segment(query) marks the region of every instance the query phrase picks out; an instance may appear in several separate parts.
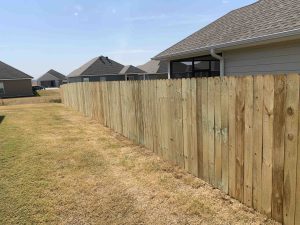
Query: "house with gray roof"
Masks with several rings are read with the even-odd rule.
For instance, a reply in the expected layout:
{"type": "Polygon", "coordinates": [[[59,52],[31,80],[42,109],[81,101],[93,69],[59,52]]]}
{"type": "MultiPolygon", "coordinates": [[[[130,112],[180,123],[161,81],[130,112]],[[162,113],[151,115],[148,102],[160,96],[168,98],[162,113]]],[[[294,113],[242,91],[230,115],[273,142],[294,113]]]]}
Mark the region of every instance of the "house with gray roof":
{"type": "Polygon", "coordinates": [[[72,83],[77,82],[82,82],[103,81],[110,81],[125,80],[125,78],[124,74],[120,74],[121,70],[125,67],[121,64],[108,58],[108,57],[101,56],[95,58],[91,60],[72,72],[67,76],[68,80],[68,82],[72,83]]]}
{"type": "Polygon", "coordinates": [[[170,78],[234,75],[276,74],[283,73],[300,72],[300,7],[299,0],[260,0],[252,4],[232,11],[157,55],[154,59],[168,62],[170,78]]]}
{"type": "Polygon", "coordinates": [[[145,78],[146,80],[157,79],[167,79],[168,77],[168,63],[164,61],[155,60],[151,60],[146,63],[142,65],[138,66],[138,68],[146,72],[145,78]]]}
{"type": "Polygon", "coordinates": [[[33,96],[31,80],[32,80],[32,77],[25,73],[13,67],[8,65],[5,63],[0,61],[0,98],[21,97],[29,96],[33,96]]]}
{"type": "Polygon", "coordinates": [[[124,66],[124,68],[120,71],[119,75],[120,74],[125,76],[125,80],[144,80],[145,78],[146,71],[145,73],[145,71],[138,68],[134,66],[130,65],[126,66],[124,66]]]}
{"type": "Polygon", "coordinates": [[[40,77],[39,77],[37,81],[38,85],[49,88],[50,87],[59,87],[67,80],[66,76],[52,69],[46,73],[40,77]]]}

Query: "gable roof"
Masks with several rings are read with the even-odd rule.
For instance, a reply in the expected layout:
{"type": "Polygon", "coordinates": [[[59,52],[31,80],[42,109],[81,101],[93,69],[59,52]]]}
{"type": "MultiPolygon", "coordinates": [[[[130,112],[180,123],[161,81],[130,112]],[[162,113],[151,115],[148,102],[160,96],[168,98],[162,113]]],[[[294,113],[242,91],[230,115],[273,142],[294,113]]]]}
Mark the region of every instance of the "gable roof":
{"type": "Polygon", "coordinates": [[[50,70],[39,78],[38,79],[39,83],[41,81],[58,80],[66,80],[66,76],[65,76],[62,74],[52,69],[50,70]]]}
{"type": "Polygon", "coordinates": [[[197,51],[206,51],[212,48],[219,48],[239,45],[248,42],[254,42],[279,38],[287,37],[300,34],[300,21],[299,17],[300,13],[300,7],[299,0],[260,0],[255,3],[230,12],[224,16],[200,30],[191,35],[168,49],[157,55],[154,59],[165,59],[196,52],[197,51]]]}
{"type": "Polygon", "coordinates": [[[27,79],[31,79],[34,78],[25,73],[13,67],[8,65],[1,61],[0,62],[0,80],[10,80],[27,79]]]}
{"type": "Polygon", "coordinates": [[[130,65],[126,66],[124,66],[124,68],[118,73],[121,74],[139,74],[146,73],[146,72],[134,66],[130,65]]]}
{"type": "Polygon", "coordinates": [[[143,70],[147,72],[149,74],[157,74],[168,73],[168,63],[166,62],[161,61],[157,60],[151,60],[146,63],[142,65],[138,66],[138,68],[143,70]]]}
{"type": "Polygon", "coordinates": [[[114,75],[119,74],[119,72],[123,69],[124,65],[123,65],[108,58],[108,57],[101,56],[93,59],[88,62],[72,72],[67,76],[70,77],[76,77],[86,75],[114,75]]]}

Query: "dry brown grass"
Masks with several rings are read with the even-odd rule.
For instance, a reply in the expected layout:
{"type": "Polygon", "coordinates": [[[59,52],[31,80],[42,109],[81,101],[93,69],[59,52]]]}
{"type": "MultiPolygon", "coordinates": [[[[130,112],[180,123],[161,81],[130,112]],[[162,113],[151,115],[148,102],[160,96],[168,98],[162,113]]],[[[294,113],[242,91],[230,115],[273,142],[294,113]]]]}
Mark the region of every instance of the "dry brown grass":
{"type": "Polygon", "coordinates": [[[160,159],[148,150],[136,145],[119,135],[89,119],[58,104],[1,106],[0,113],[6,117],[0,127],[0,224],[215,224],[277,224],[260,214],[246,207],[200,180],[191,176],[182,170],[160,159]]]}
{"type": "Polygon", "coordinates": [[[59,89],[52,89],[48,90],[44,90],[38,91],[39,96],[28,97],[16,98],[0,99],[0,106],[6,105],[10,105],[29,104],[48,103],[61,103],[61,100],[60,93],[59,89]]]}

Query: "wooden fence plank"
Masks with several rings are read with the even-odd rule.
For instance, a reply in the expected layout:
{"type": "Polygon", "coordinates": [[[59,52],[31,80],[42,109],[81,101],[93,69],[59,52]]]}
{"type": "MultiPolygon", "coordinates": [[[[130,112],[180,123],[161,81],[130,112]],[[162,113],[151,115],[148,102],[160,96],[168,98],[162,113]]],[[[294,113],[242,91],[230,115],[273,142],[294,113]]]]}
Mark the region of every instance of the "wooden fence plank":
{"type": "Polygon", "coordinates": [[[203,160],[203,179],[208,182],[209,182],[209,155],[208,138],[209,134],[208,127],[208,80],[207,78],[203,78],[201,84],[201,90],[202,114],[201,112],[202,120],[201,122],[202,126],[202,134],[201,132],[202,138],[202,142],[203,160]]]}
{"type": "Polygon", "coordinates": [[[284,144],[285,122],[285,114],[283,109],[285,109],[286,89],[286,76],[275,76],[274,93],[274,129],[273,133],[274,137],[273,158],[272,166],[273,164],[272,181],[273,190],[272,193],[272,218],[273,218],[280,222],[283,222],[283,192],[284,170],[284,144]]]}
{"type": "Polygon", "coordinates": [[[244,202],[244,169],[244,142],[245,120],[245,116],[244,112],[245,112],[244,108],[245,106],[244,91],[245,87],[243,78],[237,78],[236,95],[236,198],[242,202],[244,202]]]}
{"type": "Polygon", "coordinates": [[[264,100],[263,123],[263,145],[262,174],[263,182],[269,185],[262,185],[262,210],[266,215],[271,216],[272,191],[272,150],[274,146],[273,134],[274,116],[274,76],[264,75],[264,100]]]}
{"type": "Polygon", "coordinates": [[[183,109],[183,132],[184,152],[185,164],[185,168],[188,172],[192,173],[191,157],[191,136],[191,108],[192,110],[191,103],[191,80],[189,79],[183,79],[182,82],[182,89],[183,109]]]}
{"type": "Polygon", "coordinates": [[[209,182],[216,187],[215,180],[215,150],[214,143],[215,145],[214,134],[215,125],[214,122],[214,94],[215,90],[214,79],[212,78],[208,78],[208,114],[207,118],[208,134],[208,158],[209,164],[208,162],[209,168],[209,182]]]}
{"type": "Polygon", "coordinates": [[[222,141],[221,145],[222,157],[222,190],[227,194],[228,194],[229,188],[229,160],[229,152],[228,141],[229,121],[228,115],[229,99],[229,95],[228,88],[229,90],[228,83],[228,77],[223,77],[221,80],[221,131],[222,141]]]}
{"type": "Polygon", "coordinates": [[[245,203],[248,207],[252,207],[253,191],[252,193],[253,181],[253,167],[252,169],[253,163],[253,77],[249,76],[244,78],[245,82],[245,137],[244,141],[245,145],[244,150],[245,150],[244,155],[244,201],[245,203]]]}
{"type": "Polygon", "coordinates": [[[263,76],[254,76],[254,85],[253,90],[254,88],[253,119],[253,175],[253,205],[254,209],[261,211],[261,207],[262,173],[262,147],[263,131],[262,133],[263,127],[263,76]]]}
{"type": "Polygon", "coordinates": [[[215,96],[214,99],[214,117],[215,127],[214,132],[215,132],[214,137],[215,145],[214,143],[215,149],[215,172],[214,170],[215,178],[215,184],[220,190],[222,187],[222,149],[221,124],[221,88],[220,79],[221,78],[218,77],[214,78],[214,86],[215,84],[214,91],[215,96]]]}
{"type": "Polygon", "coordinates": [[[234,77],[229,77],[229,82],[228,86],[229,88],[228,92],[229,98],[229,103],[228,116],[229,114],[228,121],[229,125],[228,136],[228,141],[229,166],[230,164],[229,171],[228,175],[229,177],[228,187],[229,189],[229,193],[231,196],[236,198],[236,109],[235,111],[236,105],[236,78],[234,77]]]}
{"type": "Polygon", "coordinates": [[[197,117],[196,121],[197,127],[197,143],[198,161],[198,177],[202,179],[204,179],[203,174],[203,141],[202,136],[203,138],[202,127],[202,86],[201,79],[197,79],[196,82],[196,93],[197,117]]]}
{"type": "Polygon", "coordinates": [[[291,225],[295,225],[295,207],[296,189],[297,153],[298,149],[297,142],[298,131],[299,111],[299,75],[295,74],[287,76],[286,105],[286,115],[285,148],[284,171],[284,189],[283,206],[284,220],[284,224],[291,225]]]}
{"type": "Polygon", "coordinates": [[[190,139],[191,143],[190,154],[191,173],[195,176],[198,177],[198,160],[197,141],[197,103],[196,99],[197,91],[197,86],[196,79],[192,77],[190,86],[191,98],[191,105],[190,124],[191,134],[190,139]]]}
{"type": "Polygon", "coordinates": [[[169,94],[170,98],[169,103],[169,108],[173,110],[169,111],[171,117],[170,120],[170,144],[169,148],[171,153],[172,153],[172,161],[178,165],[182,167],[184,167],[183,157],[183,153],[182,151],[183,147],[182,118],[182,105],[181,96],[182,98],[181,89],[181,80],[170,80],[169,94]]]}

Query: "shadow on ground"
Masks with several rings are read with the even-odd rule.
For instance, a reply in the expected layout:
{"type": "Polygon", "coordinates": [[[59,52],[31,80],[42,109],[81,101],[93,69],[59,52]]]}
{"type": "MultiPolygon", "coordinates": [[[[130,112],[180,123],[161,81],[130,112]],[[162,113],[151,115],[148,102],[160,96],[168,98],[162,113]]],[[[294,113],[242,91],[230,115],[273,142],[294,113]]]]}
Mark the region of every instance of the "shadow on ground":
{"type": "Polygon", "coordinates": [[[1,116],[0,114],[0,124],[4,121],[5,117],[6,116],[1,116]]]}

